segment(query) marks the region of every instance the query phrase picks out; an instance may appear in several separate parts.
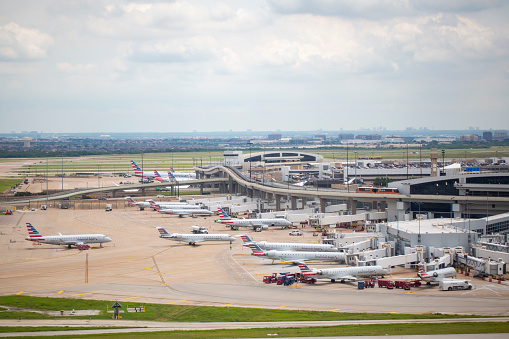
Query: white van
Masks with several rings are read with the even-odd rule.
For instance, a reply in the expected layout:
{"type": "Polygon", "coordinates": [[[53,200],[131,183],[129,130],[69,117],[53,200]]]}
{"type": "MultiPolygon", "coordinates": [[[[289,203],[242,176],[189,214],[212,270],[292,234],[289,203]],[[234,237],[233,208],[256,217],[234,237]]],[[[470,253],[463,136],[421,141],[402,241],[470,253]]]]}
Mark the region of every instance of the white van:
{"type": "Polygon", "coordinates": [[[472,285],[468,280],[460,279],[444,279],[439,282],[439,289],[442,290],[449,290],[447,291],[456,290],[468,290],[472,289],[472,285]]]}

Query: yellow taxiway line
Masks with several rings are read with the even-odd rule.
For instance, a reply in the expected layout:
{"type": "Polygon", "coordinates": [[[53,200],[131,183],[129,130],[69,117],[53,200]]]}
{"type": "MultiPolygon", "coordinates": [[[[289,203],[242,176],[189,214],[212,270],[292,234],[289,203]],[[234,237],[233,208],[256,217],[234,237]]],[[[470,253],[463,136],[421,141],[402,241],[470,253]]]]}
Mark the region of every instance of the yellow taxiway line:
{"type": "Polygon", "coordinates": [[[171,304],[186,301],[184,300],[179,300],[175,301],[169,302],[166,304],[171,304]]]}
{"type": "Polygon", "coordinates": [[[17,295],[19,295],[23,293],[25,291],[21,291],[16,294],[17,295]]]}
{"type": "Polygon", "coordinates": [[[121,301],[133,299],[139,298],[139,296],[134,296],[136,297],[132,297],[121,299],[118,300],[121,301]]]}
{"type": "Polygon", "coordinates": [[[88,295],[93,293],[89,292],[88,293],[84,293],[80,294],[71,295],[71,297],[75,296],[88,295]]]}
{"type": "Polygon", "coordinates": [[[279,307],[275,307],[274,309],[278,309],[286,307],[284,306],[277,306],[279,307]]]}
{"type": "Polygon", "coordinates": [[[227,306],[235,304],[233,303],[226,303],[228,304],[219,305],[222,306],[227,306]]]}

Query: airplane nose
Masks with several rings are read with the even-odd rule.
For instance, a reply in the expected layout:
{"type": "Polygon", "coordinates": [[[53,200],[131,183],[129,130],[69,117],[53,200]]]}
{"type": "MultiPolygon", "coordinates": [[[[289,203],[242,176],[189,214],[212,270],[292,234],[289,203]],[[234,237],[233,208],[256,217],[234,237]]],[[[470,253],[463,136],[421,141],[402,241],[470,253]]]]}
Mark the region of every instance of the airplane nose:
{"type": "Polygon", "coordinates": [[[106,240],[107,242],[111,242],[113,240],[111,238],[107,237],[106,236],[106,240]]]}

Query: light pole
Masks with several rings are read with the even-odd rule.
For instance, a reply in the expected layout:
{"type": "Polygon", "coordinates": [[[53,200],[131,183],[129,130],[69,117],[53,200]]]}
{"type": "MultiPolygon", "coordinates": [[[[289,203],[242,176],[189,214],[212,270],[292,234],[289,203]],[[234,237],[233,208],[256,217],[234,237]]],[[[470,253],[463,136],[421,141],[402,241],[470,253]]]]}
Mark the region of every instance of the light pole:
{"type": "Polygon", "coordinates": [[[45,159],[47,160],[46,163],[46,184],[47,198],[46,205],[48,205],[49,194],[48,181],[49,183],[48,168],[48,157],[45,159]]]}
{"type": "Polygon", "coordinates": [[[357,168],[357,152],[354,152],[355,156],[355,184],[357,184],[356,170],[357,168]]]}
{"type": "Polygon", "coordinates": [[[445,176],[445,150],[441,150],[443,159],[442,166],[443,167],[442,171],[445,176]]]}
{"type": "Polygon", "coordinates": [[[409,175],[409,160],[408,156],[409,146],[407,142],[407,147],[406,156],[407,156],[406,163],[407,173],[406,178],[408,181],[409,175]]]}
{"type": "Polygon", "coordinates": [[[348,154],[349,156],[348,150],[349,152],[348,144],[348,140],[346,144],[347,146],[347,155],[346,172],[347,187],[347,191],[349,194],[349,186],[348,171],[349,163],[349,159],[348,154]]]}
{"type": "Polygon", "coordinates": [[[63,154],[62,152],[61,159],[61,167],[62,183],[62,192],[63,194],[64,179],[63,164],[63,154]]]}
{"type": "Polygon", "coordinates": [[[98,186],[100,189],[100,165],[98,165],[98,175],[97,173],[98,179],[98,186]]]}
{"type": "Polygon", "coordinates": [[[253,143],[250,141],[248,142],[250,155],[249,158],[249,174],[250,180],[252,176],[251,167],[252,160],[251,157],[251,147],[253,143]]]}
{"type": "Polygon", "coordinates": [[[420,176],[422,177],[422,141],[420,141],[419,145],[420,143],[419,159],[420,176]]]}

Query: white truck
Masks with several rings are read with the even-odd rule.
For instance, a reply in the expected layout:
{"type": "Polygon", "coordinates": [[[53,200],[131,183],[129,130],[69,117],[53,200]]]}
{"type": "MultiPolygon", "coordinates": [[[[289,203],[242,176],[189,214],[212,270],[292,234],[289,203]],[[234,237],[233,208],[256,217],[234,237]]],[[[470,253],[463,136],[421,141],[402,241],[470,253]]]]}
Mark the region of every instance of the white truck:
{"type": "Polygon", "coordinates": [[[112,204],[106,204],[105,207],[105,211],[112,211],[112,204]]]}
{"type": "Polygon", "coordinates": [[[445,290],[449,291],[454,290],[468,290],[472,289],[472,285],[468,280],[460,279],[444,279],[439,282],[439,289],[445,291],[445,290]]]}

